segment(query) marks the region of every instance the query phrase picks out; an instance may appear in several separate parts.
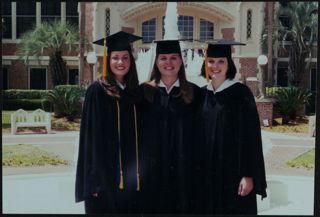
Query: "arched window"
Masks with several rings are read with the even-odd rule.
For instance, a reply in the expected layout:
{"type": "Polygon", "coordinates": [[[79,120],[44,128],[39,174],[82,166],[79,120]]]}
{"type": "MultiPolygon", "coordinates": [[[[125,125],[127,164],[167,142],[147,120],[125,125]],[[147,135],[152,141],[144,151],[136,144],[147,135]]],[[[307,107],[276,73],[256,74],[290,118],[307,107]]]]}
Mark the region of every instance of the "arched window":
{"type": "Polygon", "coordinates": [[[142,38],[143,36],[142,42],[145,43],[151,43],[154,39],[155,41],[156,29],[156,18],[155,18],[148,20],[142,23],[142,38]]]}
{"type": "Polygon", "coordinates": [[[200,19],[200,40],[203,41],[207,40],[214,39],[214,23],[206,20],[204,19],[200,19]]]}
{"type": "MultiPolygon", "coordinates": [[[[179,16],[178,19],[178,29],[180,33],[181,38],[187,38],[185,39],[192,38],[193,38],[193,22],[194,18],[191,16],[179,16]]],[[[164,35],[164,19],[165,17],[163,15],[162,24],[162,38],[164,35]]]]}
{"type": "Polygon", "coordinates": [[[110,10],[109,8],[105,10],[105,31],[107,36],[111,35],[110,34],[110,10]]]}
{"type": "Polygon", "coordinates": [[[252,11],[250,8],[247,12],[247,39],[251,39],[252,37],[252,33],[251,35],[252,31],[252,11]]]}

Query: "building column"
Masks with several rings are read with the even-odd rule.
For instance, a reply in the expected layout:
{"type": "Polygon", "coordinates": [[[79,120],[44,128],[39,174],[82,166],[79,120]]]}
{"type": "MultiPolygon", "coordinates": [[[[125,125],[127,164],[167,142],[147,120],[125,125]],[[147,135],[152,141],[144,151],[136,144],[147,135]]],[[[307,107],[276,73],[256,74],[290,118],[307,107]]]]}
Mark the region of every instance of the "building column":
{"type": "Polygon", "coordinates": [[[66,2],[61,2],[61,23],[64,24],[66,23],[66,2]]]}
{"type": "Polygon", "coordinates": [[[41,6],[42,2],[36,2],[36,25],[38,28],[41,24],[41,6]]]}
{"type": "Polygon", "coordinates": [[[17,22],[16,15],[16,2],[12,2],[11,7],[12,5],[11,9],[12,19],[11,27],[12,31],[12,40],[16,40],[17,37],[16,32],[16,25],[17,27],[16,22],[17,22]]]}

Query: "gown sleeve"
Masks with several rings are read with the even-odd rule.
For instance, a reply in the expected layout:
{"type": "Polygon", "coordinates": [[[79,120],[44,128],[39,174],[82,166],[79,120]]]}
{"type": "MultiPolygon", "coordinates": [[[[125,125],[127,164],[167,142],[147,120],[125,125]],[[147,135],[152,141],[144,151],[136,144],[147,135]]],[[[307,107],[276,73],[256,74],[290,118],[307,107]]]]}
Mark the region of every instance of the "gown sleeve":
{"type": "Polygon", "coordinates": [[[239,144],[240,167],[240,173],[242,177],[244,176],[253,177],[254,183],[254,189],[256,193],[262,196],[262,198],[266,197],[266,182],[264,160],[262,148],[261,132],[259,118],[254,98],[249,88],[243,85],[242,92],[242,97],[243,99],[239,108],[240,109],[239,126],[239,138],[240,146],[239,144]]]}
{"type": "Polygon", "coordinates": [[[100,192],[104,188],[102,170],[98,168],[101,166],[103,157],[101,152],[101,148],[103,145],[103,140],[102,135],[105,135],[102,131],[103,127],[103,120],[102,116],[103,112],[103,104],[104,94],[105,94],[99,84],[97,82],[92,85],[87,90],[83,107],[82,114],[80,132],[79,147],[77,167],[76,173],[75,194],[76,202],[82,201],[88,199],[92,194],[96,192],[100,192]]]}

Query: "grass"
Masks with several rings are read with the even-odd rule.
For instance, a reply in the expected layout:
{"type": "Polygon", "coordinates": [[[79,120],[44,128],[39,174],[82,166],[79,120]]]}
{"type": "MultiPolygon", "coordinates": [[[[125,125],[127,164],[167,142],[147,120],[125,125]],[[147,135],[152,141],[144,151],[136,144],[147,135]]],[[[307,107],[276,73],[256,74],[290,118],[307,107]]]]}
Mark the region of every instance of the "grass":
{"type": "MultiPolygon", "coordinates": [[[[69,121],[65,118],[55,118],[52,114],[52,129],[55,130],[62,131],[60,130],[69,131],[67,130],[78,131],[80,128],[80,118],[74,120],[76,121],[72,122],[69,121]]],[[[15,111],[2,111],[2,132],[6,133],[10,133],[11,121],[11,114],[15,111]]],[[[35,128],[19,128],[20,131],[20,129],[23,131],[34,131],[39,132],[39,129],[35,128]]],[[[29,111],[27,112],[31,112],[33,111],[29,111]]]]}
{"type": "MultiPolygon", "coordinates": [[[[15,111],[2,111],[2,127],[5,128],[10,128],[11,124],[11,114],[15,111]]],[[[31,112],[33,111],[26,111],[30,113],[31,112]]]]}
{"type": "Polygon", "coordinates": [[[3,146],[2,151],[2,166],[22,167],[25,166],[34,166],[57,165],[68,165],[69,163],[68,161],[61,158],[59,156],[48,153],[46,150],[40,148],[33,145],[27,144],[17,144],[15,145],[9,145],[3,146]]]}
{"type": "Polygon", "coordinates": [[[266,130],[266,131],[282,133],[300,133],[307,134],[309,129],[308,120],[308,118],[306,117],[298,117],[295,122],[290,121],[288,125],[282,125],[275,122],[274,123],[272,127],[262,127],[262,129],[266,130]]]}
{"type": "Polygon", "coordinates": [[[273,126],[272,128],[268,127],[262,127],[262,129],[266,130],[266,131],[282,133],[308,133],[308,124],[302,123],[294,125],[281,125],[273,126]]]}
{"type": "Polygon", "coordinates": [[[80,128],[80,118],[75,119],[72,123],[72,121],[69,121],[65,118],[58,118],[52,117],[52,129],[57,130],[71,130],[78,131],[80,128]]]}
{"type": "Polygon", "coordinates": [[[297,157],[296,158],[289,161],[287,163],[288,166],[294,168],[303,168],[310,169],[314,168],[315,160],[315,149],[311,149],[313,150],[308,151],[305,153],[297,157]]]}

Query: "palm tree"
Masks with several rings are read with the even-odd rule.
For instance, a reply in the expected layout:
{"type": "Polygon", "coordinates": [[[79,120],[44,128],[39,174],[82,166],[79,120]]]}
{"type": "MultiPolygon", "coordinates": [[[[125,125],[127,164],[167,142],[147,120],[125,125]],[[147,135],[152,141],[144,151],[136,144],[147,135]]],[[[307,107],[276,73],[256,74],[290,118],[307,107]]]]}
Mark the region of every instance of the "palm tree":
{"type": "MultiPolygon", "coordinates": [[[[279,52],[287,52],[289,55],[289,84],[292,86],[301,86],[301,83],[304,73],[308,72],[310,68],[311,56],[311,51],[313,44],[317,41],[318,23],[318,15],[317,17],[318,6],[317,2],[286,2],[281,2],[274,21],[272,29],[272,44],[275,44],[277,40],[281,42],[282,46],[279,52]],[[292,46],[286,45],[286,42],[291,42],[292,46]],[[306,58],[308,62],[305,62],[306,58]]],[[[262,32],[260,43],[264,54],[267,54],[268,50],[268,28],[264,28],[262,32]]]]}
{"type": "Polygon", "coordinates": [[[55,20],[51,22],[45,22],[31,30],[25,33],[21,37],[21,43],[18,44],[17,54],[27,63],[30,56],[35,56],[39,61],[39,56],[44,55],[44,51],[48,52],[50,57],[49,62],[49,70],[51,71],[52,79],[54,86],[61,84],[66,84],[67,80],[67,69],[65,61],[62,58],[62,53],[68,46],[69,51],[74,50],[78,51],[79,32],[78,27],[69,23],[63,23],[59,20],[55,20]]]}
{"type": "Polygon", "coordinates": [[[279,17],[286,17],[289,22],[285,23],[280,21],[279,24],[285,29],[280,32],[280,36],[282,43],[282,47],[288,52],[289,56],[289,64],[288,68],[289,84],[293,86],[301,86],[304,75],[306,73],[310,70],[311,57],[311,53],[312,47],[317,40],[318,34],[318,2],[289,2],[284,6],[280,6],[277,15],[279,21],[279,17]],[[285,42],[289,42],[288,41],[292,42],[290,46],[285,46],[285,42]]]}

